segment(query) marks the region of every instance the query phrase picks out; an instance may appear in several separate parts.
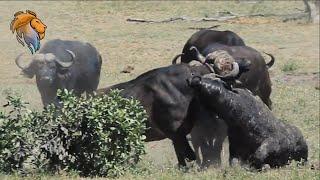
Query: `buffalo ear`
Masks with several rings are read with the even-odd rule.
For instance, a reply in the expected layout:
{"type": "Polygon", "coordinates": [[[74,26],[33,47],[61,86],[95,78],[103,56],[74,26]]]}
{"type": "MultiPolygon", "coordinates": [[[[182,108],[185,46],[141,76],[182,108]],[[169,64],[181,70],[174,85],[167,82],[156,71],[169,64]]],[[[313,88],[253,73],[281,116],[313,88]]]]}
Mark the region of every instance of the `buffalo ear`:
{"type": "Polygon", "coordinates": [[[34,77],[35,73],[33,71],[23,70],[21,74],[25,77],[30,78],[30,79],[34,77]]]}
{"type": "MultiPolygon", "coordinates": [[[[224,87],[228,90],[233,92],[237,94],[240,93],[235,89],[233,88],[233,84],[230,82],[224,82],[224,87]]],[[[236,81],[235,84],[239,82],[236,82],[239,80],[234,80],[236,81]]]]}
{"type": "Polygon", "coordinates": [[[235,91],[233,87],[233,82],[234,80],[225,81],[221,79],[219,79],[219,80],[224,87],[225,88],[230,91],[237,93],[236,89],[235,91]]]}
{"type": "Polygon", "coordinates": [[[22,70],[21,75],[23,75],[25,77],[29,78],[33,78],[35,74],[35,67],[34,62],[32,62],[29,67],[26,68],[22,70]]]}
{"type": "Polygon", "coordinates": [[[251,62],[248,60],[243,58],[235,61],[238,63],[240,72],[246,72],[250,70],[251,62]]]}
{"type": "Polygon", "coordinates": [[[232,89],[231,84],[232,83],[229,83],[221,79],[218,79],[219,81],[226,89],[231,90],[232,89]]]}

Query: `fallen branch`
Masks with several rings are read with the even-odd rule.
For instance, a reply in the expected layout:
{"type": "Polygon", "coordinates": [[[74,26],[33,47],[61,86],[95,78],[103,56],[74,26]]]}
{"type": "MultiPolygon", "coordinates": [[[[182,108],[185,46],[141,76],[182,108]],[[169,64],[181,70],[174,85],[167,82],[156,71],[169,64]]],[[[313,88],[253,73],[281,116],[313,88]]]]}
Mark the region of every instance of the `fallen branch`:
{"type": "Polygon", "coordinates": [[[309,20],[310,22],[309,17],[307,13],[299,13],[295,14],[290,15],[292,16],[288,16],[282,20],[284,21],[282,22],[292,21],[301,19],[306,18],[308,18],[308,22],[309,20]]]}
{"type": "Polygon", "coordinates": [[[206,27],[208,28],[198,27],[190,27],[187,29],[198,30],[211,29],[213,29],[218,27],[221,25],[213,25],[215,26],[206,27]]]}
{"type": "Polygon", "coordinates": [[[175,18],[172,18],[164,20],[158,21],[153,20],[137,19],[128,18],[127,21],[130,22],[146,23],[164,23],[171,22],[179,20],[185,20],[185,18],[183,17],[179,17],[175,18]]]}

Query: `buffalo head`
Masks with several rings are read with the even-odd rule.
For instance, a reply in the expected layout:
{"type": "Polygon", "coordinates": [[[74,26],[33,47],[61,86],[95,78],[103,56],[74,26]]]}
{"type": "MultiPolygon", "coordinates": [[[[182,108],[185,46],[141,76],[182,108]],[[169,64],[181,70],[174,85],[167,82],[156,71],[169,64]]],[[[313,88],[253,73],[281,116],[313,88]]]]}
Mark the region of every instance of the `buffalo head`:
{"type": "Polygon", "coordinates": [[[219,75],[224,78],[239,78],[240,75],[245,72],[249,70],[249,66],[251,65],[251,61],[244,59],[234,59],[228,52],[223,50],[219,50],[209,53],[207,56],[203,56],[194,45],[190,49],[191,51],[195,51],[196,55],[198,61],[202,63],[207,63],[212,65],[215,72],[219,75]]]}
{"type": "Polygon", "coordinates": [[[61,60],[55,55],[51,53],[38,53],[32,56],[31,60],[29,64],[25,66],[22,65],[21,62],[23,59],[22,57],[23,53],[18,56],[15,61],[17,66],[22,69],[22,71],[23,75],[29,78],[34,78],[32,77],[36,76],[37,82],[41,82],[43,84],[49,84],[53,83],[57,76],[59,77],[64,75],[68,70],[69,67],[71,67],[74,61],[75,55],[72,51],[66,49],[65,51],[67,56],[69,56],[69,58],[61,60]]]}

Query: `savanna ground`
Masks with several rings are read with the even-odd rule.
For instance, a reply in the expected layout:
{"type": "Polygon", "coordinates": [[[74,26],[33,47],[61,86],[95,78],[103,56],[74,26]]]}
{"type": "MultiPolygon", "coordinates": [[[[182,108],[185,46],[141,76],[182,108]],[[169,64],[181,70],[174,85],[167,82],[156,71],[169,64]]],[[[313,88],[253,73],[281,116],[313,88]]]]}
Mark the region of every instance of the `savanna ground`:
{"type": "MultiPolygon", "coordinates": [[[[225,161],[221,168],[198,171],[196,167],[191,169],[187,172],[179,171],[176,167],[176,158],[170,142],[166,140],[147,144],[147,154],[138,165],[137,171],[128,173],[119,179],[281,179],[319,179],[319,155],[320,151],[319,140],[319,25],[307,24],[303,21],[283,22],[278,17],[266,18],[262,17],[244,18],[222,22],[200,22],[182,21],[160,24],[139,24],[127,22],[126,18],[140,18],[160,20],[172,17],[184,16],[192,18],[211,17],[222,11],[229,11],[239,14],[267,13],[286,14],[305,10],[302,1],[292,2],[287,1],[279,2],[264,1],[260,3],[218,2],[80,2],[73,1],[63,2],[38,2],[25,1],[10,2],[0,1],[0,104],[4,104],[5,91],[14,91],[21,94],[26,101],[30,102],[30,108],[41,109],[41,103],[34,79],[25,79],[20,73],[13,60],[19,53],[29,51],[17,43],[14,36],[9,29],[9,25],[15,11],[30,9],[35,11],[43,22],[48,26],[45,39],[41,43],[57,38],[88,41],[98,48],[103,58],[103,63],[99,87],[104,87],[131,79],[151,69],[169,65],[176,54],[180,53],[185,42],[196,31],[188,28],[193,27],[208,27],[219,24],[218,30],[231,30],[237,33],[245,40],[246,44],[259,50],[271,53],[276,57],[276,63],[270,70],[273,86],[272,98],[273,104],[273,112],[281,119],[299,127],[302,131],[307,141],[309,148],[309,165],[299,168],[294,165],[264,172],[252,172],[238,167],[230,168],[225,161]],[[128,65],[134,66],[134,70],[129,74],[119,73],[128,65]],[[311,170],[311,165],[315,166],[315,170],[311,170]]],[[[72,179],[80,178],[76,175],[65,174],[55,176],[41,175],[30,178],[57,179],[55,178],[72,179]]],[[[10,176],[0,175],[1,179],[19,178],[19,176],[10,176]]],[[[227,159],[227,153],[224,153],[224,159],[227,159]]]]}

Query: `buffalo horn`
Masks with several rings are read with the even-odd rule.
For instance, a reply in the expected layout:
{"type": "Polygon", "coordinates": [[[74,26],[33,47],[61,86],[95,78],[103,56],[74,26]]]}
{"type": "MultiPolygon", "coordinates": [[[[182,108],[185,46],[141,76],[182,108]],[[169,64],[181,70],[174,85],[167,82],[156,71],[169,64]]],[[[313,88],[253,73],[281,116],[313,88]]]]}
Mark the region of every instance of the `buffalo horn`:
{"type": "Polygon", "coordinates": [[[204,64],[205,62],[205,58],[198,50],[195,46],[193,46],[189,49],[191,50],[195,50],[196,52],[196,54],[197,60],[204,64]]]}
{"type": "Polygon", "coordinates": [[[55,59],[57,63],[58,62],[62,67],[66,68],[70,67],[74,62],[75,56],[74,52],[70,51],[72,50],[65,49],[65,50],[69,55],[70,53],[71,59],[67,61],[69,62],[63,61],[61,61],[61,60],[57,58],[55,59]]]}

